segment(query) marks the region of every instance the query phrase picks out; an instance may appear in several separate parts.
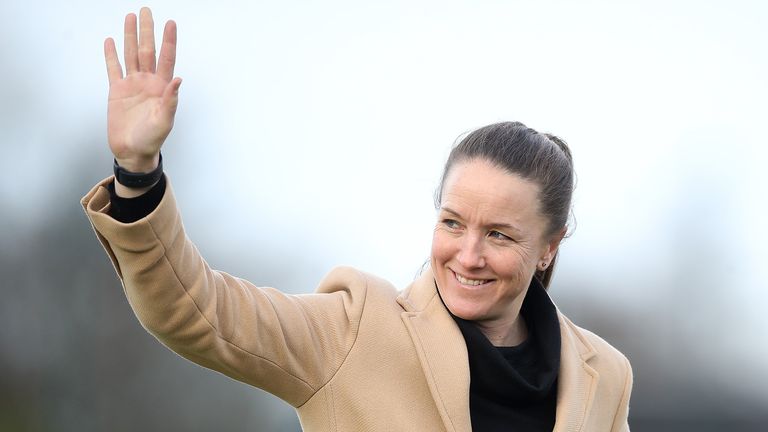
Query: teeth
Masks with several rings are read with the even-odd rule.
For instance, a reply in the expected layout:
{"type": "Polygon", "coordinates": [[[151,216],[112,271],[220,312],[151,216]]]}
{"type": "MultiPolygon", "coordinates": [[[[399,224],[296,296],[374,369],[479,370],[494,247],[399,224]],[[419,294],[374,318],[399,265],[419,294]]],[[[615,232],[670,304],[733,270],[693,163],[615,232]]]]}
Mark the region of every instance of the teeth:
{"type": "Polygon", "coordinates": [[[473,286],[477,286],[485,283],[489,281],[487,280],[479,280],[469,279],[465,278],[458,274],[454,273],[455,274],[457,279],[461,284],[473,286]]]}

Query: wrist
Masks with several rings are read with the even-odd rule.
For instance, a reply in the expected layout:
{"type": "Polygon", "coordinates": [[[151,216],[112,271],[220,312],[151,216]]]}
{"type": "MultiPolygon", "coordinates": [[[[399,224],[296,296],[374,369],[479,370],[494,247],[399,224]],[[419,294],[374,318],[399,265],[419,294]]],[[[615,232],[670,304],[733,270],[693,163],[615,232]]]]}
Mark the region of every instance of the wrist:
{"type": "Polygon", "coordinates": [[[150,186],[139,188],[130,188],[123,185],[117,181],[114,181],[115,193],[118,197],[123,198],[135,198],[145,194],[154,187],[156,183],[150,186]]]}
{"type": "Polygon", "coordinates": [[[152,172],[160,165],[160,152],[149,157],[141,157],[125,158],[115,157],[115,160],[118,165],[125,170],[131,173],[135,173],[140,174],[152,172]]]}
{"type": "MultiPolygon", "coordinates": [[[[135,189],[139,195],[147,191],[159,181],[163,174],[162,156],[158,153],[158,158],[157,163],[153,169],[149,171],[143,171],[147,168],[138,168],[142,171],[134,171],[120,164],[116,158],[114,161],[113,168],[116,184],[116,192],[121,196],[126,193],[126,188],[135,189]]],[[[137,196],[131,192],[130,195],[137,196]]]]}

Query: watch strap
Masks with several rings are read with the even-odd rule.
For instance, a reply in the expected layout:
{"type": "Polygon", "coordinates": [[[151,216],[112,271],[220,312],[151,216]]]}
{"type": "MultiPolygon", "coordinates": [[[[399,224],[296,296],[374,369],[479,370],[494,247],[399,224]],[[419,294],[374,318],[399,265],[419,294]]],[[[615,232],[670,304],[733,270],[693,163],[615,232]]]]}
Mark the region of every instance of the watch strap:
{"type": "Polygon", "coordinates": [[[146,173],[136,173],[125,170],[123,167],[119,166],[115,158],[114,160],[113,168],[115,179],[122,185],[131,188],[140,188],[152,186],[159,181],[163,174],[162,154],[160,154],[158,166],[153,171],[146,173]]]}

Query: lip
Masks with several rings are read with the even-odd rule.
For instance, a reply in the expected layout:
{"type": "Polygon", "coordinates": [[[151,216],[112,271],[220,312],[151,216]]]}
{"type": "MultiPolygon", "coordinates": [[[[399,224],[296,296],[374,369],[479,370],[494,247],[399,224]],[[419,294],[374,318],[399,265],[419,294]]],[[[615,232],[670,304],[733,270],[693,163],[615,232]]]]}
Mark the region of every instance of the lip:
{"type": "Polygon", "coordinates": [[[491,284],[495,281],[494,279],[476,278],[467,277],[449,269],[453,275],[453,279],[461,286],[467,289],[477,289],[486,287],[491,284]],[[462,283],[459,279],[460,276],[464,279],[481,280],[486,280],[482,283],[477,285],[469,285],[462,283]]]}

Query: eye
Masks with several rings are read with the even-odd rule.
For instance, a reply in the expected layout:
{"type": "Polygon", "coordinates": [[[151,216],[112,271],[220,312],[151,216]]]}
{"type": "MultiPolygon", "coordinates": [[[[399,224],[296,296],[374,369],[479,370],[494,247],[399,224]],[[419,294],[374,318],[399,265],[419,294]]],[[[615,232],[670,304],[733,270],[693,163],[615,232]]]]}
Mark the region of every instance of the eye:
{"type": "Polygon", "coordinates": [[[508,236],[498,231],[492,230],[494,231],[490,231],[488,235],[493,238],[500,240],[510,241],[513,239],[508,236]]]}
{"type": "Polygon", "coordinates": [[[450,229],[454,230],[460,228],[460,224],[456,220],[450,219],[443,219],[441,222],[444,226],[450,229]]]}

